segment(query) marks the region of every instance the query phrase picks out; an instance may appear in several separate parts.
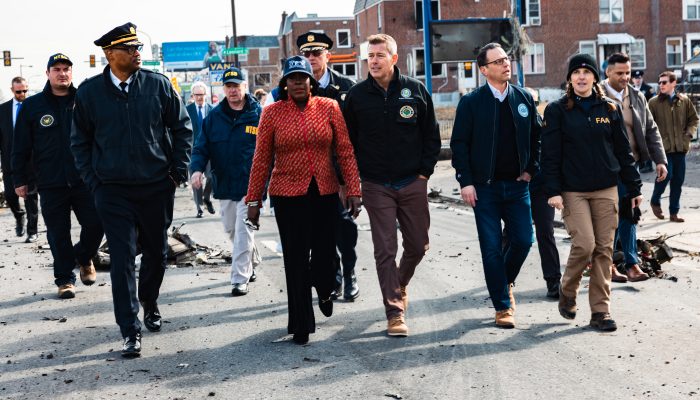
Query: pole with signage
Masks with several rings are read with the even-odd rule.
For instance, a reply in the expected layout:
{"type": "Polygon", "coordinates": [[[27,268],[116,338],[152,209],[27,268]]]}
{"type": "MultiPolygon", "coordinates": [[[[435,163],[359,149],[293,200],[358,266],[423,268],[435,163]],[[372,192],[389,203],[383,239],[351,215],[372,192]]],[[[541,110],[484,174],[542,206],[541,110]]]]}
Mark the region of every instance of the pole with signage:
{"type": "MultiPolygon", "coordinates": [[[[516,59],[517,65],[518,82],[519,86],[524,87],[524,80],[522,62],[522,57],[518,54],[512,54],[512,57],[516,59]]],[[[521,2],[517,1],[515,3],[515,17],[518,21],[522,21],[521,17],[522,11],[521,2]]],[[[521,25],[513,23],[518,27],[521,25]]]]}
{"type": "MultiPolygon", "coordinates": [[[[231,0],[232,18],[233,38],[232,36],[233,42],[233,48],[238,48],[237,33],[236,21],[235,4],[235,0],[231,0]]],[[[236,67],[240,67],[239,63],[238,54],[239,53],[234,53],[234,64],[236,67]]]]}
{"type": "Polygon", "coordinates": [[[422,0],[423,12],[423,27],[424,49],[424,65],[426,85],[428,91],[432,96],[432,63],[431,50],[432,46],[430,32],[430,21],[432,20],[431,9],[431,0],[422,0]]]}

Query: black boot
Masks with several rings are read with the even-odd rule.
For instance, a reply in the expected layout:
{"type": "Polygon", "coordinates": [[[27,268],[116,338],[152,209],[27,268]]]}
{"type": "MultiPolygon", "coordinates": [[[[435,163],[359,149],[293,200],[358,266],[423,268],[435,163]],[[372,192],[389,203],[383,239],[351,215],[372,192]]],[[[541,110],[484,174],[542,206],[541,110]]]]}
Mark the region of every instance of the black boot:
{"type": "Polygon", "coordinates": [[[353,269],[348,275],[347,273],[344,279],[344,296],[343,296],[346,301],[353,301],[358,298],[360,293],[359,288],[357,283],[357,279],[353,269]]]}

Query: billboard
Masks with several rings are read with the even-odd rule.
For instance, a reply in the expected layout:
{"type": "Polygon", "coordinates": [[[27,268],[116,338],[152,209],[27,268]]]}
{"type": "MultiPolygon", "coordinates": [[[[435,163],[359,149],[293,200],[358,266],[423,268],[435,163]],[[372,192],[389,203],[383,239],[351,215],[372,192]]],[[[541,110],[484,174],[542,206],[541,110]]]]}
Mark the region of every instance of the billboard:
{"type": "Polygon", "coordinates": [[[225,58],[222,54],[225,44],[223,41],[199,41],[197,42],[166,42],[162,43],[162,52],[164,69],[168,71],[198,71],[207,68],[210,63],[216,63],[223,62],[225,58]]]}
{"type": "Polygon", "coordinates": [[[494,19],[480,18],[478,19],[456,20],[446,20],[432,21],[430,25],[430,32],[432,36],[432,61],[437,63],[452,62],[459,62],[469,60],[475,60],[479,50],[483,46],[491,42],[495,42],[502,45],[507,54],[511,54],[515,46],[515,39],[513,23],[511,19],[494,19]]]}

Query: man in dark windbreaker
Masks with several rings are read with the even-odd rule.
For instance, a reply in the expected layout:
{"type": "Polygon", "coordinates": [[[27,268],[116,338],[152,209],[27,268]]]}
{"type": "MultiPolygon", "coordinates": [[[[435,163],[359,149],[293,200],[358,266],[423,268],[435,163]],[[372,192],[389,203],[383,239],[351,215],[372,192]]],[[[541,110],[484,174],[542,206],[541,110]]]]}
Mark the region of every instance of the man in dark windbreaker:
{"type": "Polygon", "coordinates": [[[104,226],[110,252],[112,289],[115,316],[124,340],[122,351],[123,357],[139,357],[141,348],[141,324],[138,318],[139,302],[144,309],[144,323],[150,332],[161,330],[161,316],[157,305],[157,301],[166,266],[167,246],[167,230],[172,221],[175,188],[187,180],[187,171],[192,141],[192,125],[181,98],[165,75],[141,69],[140,51],[143,45],[137,38],[135,24],[127,23],[113,29],[94,42],[103,49],[109,64],[102,73],[87,80],[79,86],[76,96],[71,144],[77,167],[84,181],[93,192],[98,212],[104,226]],[[137,298],[135,267],[137,241],[143,253],[139,273],[137,298]]]}
{"type": "Polygon", "coordinates": [[[13,141],[12,166],[17,195],[26,199],[34,176],[40,194],[41,210],[47,230],[47,236],[53,258],[54,277],[59,299],[75,298],[75,275],[73,270],[78,264],[82,283],[90,286],[96,282],[96,272],[92,261],[103,238],[103,230],[94,203],[92,194],[82,181],[76,169],[70,146],[70,138],[74,100],[76,90],[72,84],[72,62],[66,55],[60,53],[50,56],[47,65],[47,82],[43,91],[25,100],[17,119],[13,141]],[[73,246],[71,238],[71,208],[81,226],[80,241],[73,246]]]}

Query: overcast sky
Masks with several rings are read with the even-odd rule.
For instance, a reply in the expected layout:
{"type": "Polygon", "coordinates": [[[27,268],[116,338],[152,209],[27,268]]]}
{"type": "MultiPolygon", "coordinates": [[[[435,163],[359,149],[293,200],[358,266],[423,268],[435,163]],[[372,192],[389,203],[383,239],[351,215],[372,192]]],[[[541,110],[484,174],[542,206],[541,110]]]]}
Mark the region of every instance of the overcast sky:
{"type": "MultiPolygon", "coordinates": [[[[50,55],[62,51],[74,61],[74,81],[79,82],[102,71],[99,62],[102,52],[92,42],[111,29],[128,21],[137,25],[139,38],[149,47],[148,34],[154,43],[185,41],[223,40],[226,35],[232,35],[231,0],[198,0],[194,1],[174,0],[122,0],[118,2],[97,0],[0,0],[0,50],[12,50],[12,57],[24,57],[24,60],[12,60],[12,67],[0,66],[0,99],[9,99],[11,78],[20,74],[20,65],[24,65],[22,75],[27,78],[33,89],[41,90],[45,82],[46,64],[50,55]],[[98,56],[98,68],[89,68],[88,61],[90,53],[98,56]]],[[[237,35],[277,35],[283,11],[303,16],[309,13],[315,13],[322,17],[341,16],[352,16],[354,0],[236,0],[237,35]]],[[[150,58],[150,49],[144,49],[144,58],[150,58]]]]}

